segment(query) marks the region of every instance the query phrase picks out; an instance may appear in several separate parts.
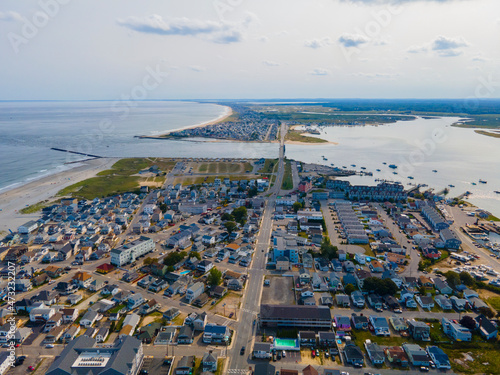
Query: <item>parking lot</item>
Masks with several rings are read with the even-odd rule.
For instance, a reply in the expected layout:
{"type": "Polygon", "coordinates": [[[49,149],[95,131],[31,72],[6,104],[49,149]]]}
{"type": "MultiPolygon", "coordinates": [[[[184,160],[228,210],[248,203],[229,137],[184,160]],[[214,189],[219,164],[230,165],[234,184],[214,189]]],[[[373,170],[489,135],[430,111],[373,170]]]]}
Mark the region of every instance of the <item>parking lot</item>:
{"type": "Polygon", "coordinates": [[[267,277],[270,281],[270,285],[263,288],[262,297],[262,304],[295,304],[295,301],[293,289],[293,277],[277,277],[267,277]]]}

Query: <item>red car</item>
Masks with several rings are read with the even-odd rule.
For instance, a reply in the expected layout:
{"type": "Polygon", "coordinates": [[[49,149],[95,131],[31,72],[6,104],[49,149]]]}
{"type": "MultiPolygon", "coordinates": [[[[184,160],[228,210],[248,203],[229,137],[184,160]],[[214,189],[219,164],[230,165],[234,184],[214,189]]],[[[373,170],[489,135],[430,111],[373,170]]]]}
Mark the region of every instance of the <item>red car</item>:
{"type": "Polygon", "coordinates": [[[35,369],[35,367],[33,366],[29,366],[28,369],[30,371],[34,371],[35,369]]]}
{"type": "Polygon", "coordinates": [[[315,350],[312,350],[311,354],[312,358],[315,358],[316,355],[315,350]]]}

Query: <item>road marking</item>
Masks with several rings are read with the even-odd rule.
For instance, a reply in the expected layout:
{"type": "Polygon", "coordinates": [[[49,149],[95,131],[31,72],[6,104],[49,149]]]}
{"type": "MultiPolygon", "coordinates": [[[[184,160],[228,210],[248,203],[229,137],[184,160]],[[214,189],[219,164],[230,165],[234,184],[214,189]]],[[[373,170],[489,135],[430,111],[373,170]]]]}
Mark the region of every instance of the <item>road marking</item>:
{"type": "Polygon", "coordinates": [[[250,371],[249,370],[241,369],[230,369],[226,372],[232,374],[246,374],[250,371]]]}

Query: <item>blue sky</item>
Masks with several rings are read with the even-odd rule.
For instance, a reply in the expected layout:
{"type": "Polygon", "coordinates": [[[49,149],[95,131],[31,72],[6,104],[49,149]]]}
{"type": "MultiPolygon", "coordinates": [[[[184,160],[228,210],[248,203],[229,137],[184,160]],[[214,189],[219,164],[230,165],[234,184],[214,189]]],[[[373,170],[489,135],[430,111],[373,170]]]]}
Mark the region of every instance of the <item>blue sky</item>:
{"type": "Polygon", "coordinates": [[[156,1],[112,0],[3,0],[0,5],[0,100],[45,99],[114,99],[135,96],[147,99],[248,98],[429,98],[500,97],[500,74],[498,68],[500,60],[500,2],[496,0],[273,0],[160,0],[156,1]]]}

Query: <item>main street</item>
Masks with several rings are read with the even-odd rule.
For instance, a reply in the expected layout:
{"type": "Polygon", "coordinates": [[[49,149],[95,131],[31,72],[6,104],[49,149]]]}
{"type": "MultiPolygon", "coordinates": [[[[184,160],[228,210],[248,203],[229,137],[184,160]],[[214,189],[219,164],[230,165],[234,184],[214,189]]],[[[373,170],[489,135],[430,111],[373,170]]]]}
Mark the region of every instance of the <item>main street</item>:
{"type": "Polygon", "coordinates": [[[249,270],[249,277],[238,318],[239,322],[238,330],[234,331],[232,346],[228,353],[229,371],[233,373],[239,371],[243,372],[249,368],[249,360],[251,357],[251,348],[257,325],[253,325],[253,321],[257,319],[262,291],[268,250],[271,237],[272,227],[272,215],[274,211],[276,197],[281,188],[284,170],[284,140],[286,132],[286,127],[282,122],[280,134],[280,145],[278,171],[274,185],[269,191],[270,195],[267,201],[264,212],[260,230],[257,238],[255,255],[249,270]],[[243,345],[247,348],[245,355],[240,355],[240,350],[243,345]]]}

